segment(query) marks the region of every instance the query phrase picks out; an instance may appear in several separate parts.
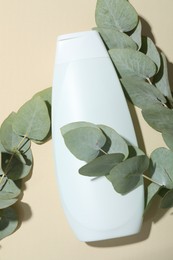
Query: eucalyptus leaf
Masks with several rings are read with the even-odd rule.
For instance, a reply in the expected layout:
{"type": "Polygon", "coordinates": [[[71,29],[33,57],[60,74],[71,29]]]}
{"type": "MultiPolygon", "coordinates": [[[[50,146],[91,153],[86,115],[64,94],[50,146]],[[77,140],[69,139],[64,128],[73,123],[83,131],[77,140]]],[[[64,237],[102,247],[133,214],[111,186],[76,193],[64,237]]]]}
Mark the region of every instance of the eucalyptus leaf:
{"type": "Polygon", "coordinates": [[[142,39],[142,49],[140,51],[147,55],[157,66],[157,71],[159,70],[161,65],[161,61],[160,54],[155,44],[154,43],[149,37],[143,36],[142,39]]]}
{"type": "Polygon", "coordinates": [[[12,126],[15,119],[16,114],[13,111],[4,121],[1,126],[0,131],[0,136],[1,142],[4,148],[9,152],[15,152],[20,149],[21,149],[21,145],[23,149],[22,150],[28,149],[28,147],[24,147],[26,146],[22,145],[23,137],[20,136],[16,134],[13,130],[12,126]]]}
{"type": "Polygon", "coordinates": [[[141,155],[145,155],[145,154],[139,147],[129,144],[128,145],[129,154],[128,158],[130,158],[141,155]]]}
{"type": "Polygon", "coordinates": [[[25,160],[25,163],[23,163],[16,158],[16,157],[11,155],[11,154],[6,153],[2,153],[2,165],[3,171],[7,173],[9,179],[16,180],[21,179],[25,177],[31,172],[33,164],[33,158],[31,149],[29,149],[23,156],[25,160]]]}
{"type": "Polygon", "coordinates": [[[3,187],[4,188],[0,190],[0,200],[8,200],[18,197],[21,192],[21,191],[12,180],[8,179],[3,187]]]}
{"type": "Polygon", "coordinates": [[[16,229],[18,225],[18,221],[16,212],[15,211],[12,207],[7,208],[2,210],[0,210],[0,240],[4,238],[13,233],[16,229]]]}
{"type": "Polygon", "coordinates": [[[147,156],[143,155],[139,156],[136,156],[128,159],[120,163],[111,170],[109,175],[107,175],[108,180],[111,182],[114,188],[118,193],[125,194],[131,191],[138,186],[139,183],[141,183],[142,175],[147,169],[149,165],[149,160],[147,156]]]}
{"type": "Polygon", "coordinates": [[[163,208],[169,208],[173,207],[173,189],[171,190],[169,190],[165,195],[161,201],[160,207],[163,208]]]}
{"type": "Polygon", "coordinates": [[[163,104],[167,102],[164,96],[163,95],[155,86],[148,83],[141,78],[140,77],[132,76],[130,77],[125,77],[121,79],[121,81],[132,103],[140,108],[144,109],[151,106],[155,103],[159,104],[163,103],[163,104]]]}
{"type": "Polygon", "coordinates": [[[163,131],[162,136],[166,144],[169,148],[170,149],[173,151],[173,133],[164,133],[163,131]]]}
{"type": "Polygon", "coordinates": [[[97,30],[101,35],[104,41],[109,49],[118,48],[131,48],[135,50],[137,50],[137,46],[135,42],[126,34],[117,30],[118,29],[101,28],[97,28],[97,30]]]}
{"type": "Polygon", "coordinates": [[[38,96],[42,98],[46,103],[47,105],[48,103],[50,107],[51,106],[52,94],[52,87],[48,87],[50,88],[47,88],[41,91],[36,93],[33,97],[37,97],[38,96]]]}
{"type": "Polygon", "coordinates": [[[138,51],[141,47],[142,43],[142,38],[141,34],[142,32],[142,28],[141,21],[139,20],[137,25],[133,32],[132,31],[132,35],[131,33],[130,36],[135,43],[136,41],[136,43],[138,47],[138,51]]]}
{"type": "Polygon", "coordinates": [[[160,186],[154,183],[150,183],[152,184],[148,185],[147,189],[147,193],[146,200],[147,198],[146,203],[146,208],[148,208],[150,204],[151,204],[153,200],[156,195],[157,194],[158,194],[160,187],[160,186]]]}
{"type": "Polygon", "coordinates": [[[137,51],[125,48],[127,49],[113,49],[109,51],[109,53],[121,77],[134,76],[139,76],[139,77],[147,79],[155,75],[156,71],[156,66],[152,60],[144,54],[138,51],[137,51]]]}
{"type": "Polygon", "coordinates": [[[124,155],[123,154],[113,153],[111,154],[103,155],[96,158],[90,162],[79,169],[79,173],[82,175],[88,176],[92,177],[91,176],[99,177],[97,176],[104,176],[108,174],[114,166],[115,166],[119,163],[124,159],[124,155]]]}
{"type": "Polygon", "coordinates": [[[106,136],[107,139],[105,145],[101,148],[108,153],[121,153],[123,154],[125,158],[127,158],[129,153],[128,146],[125,140],[113,129],[112,128],[105,125],[98,125],[99,128],[103,131],[106,136]]]}
{"type": "Polygon", "coordinates": [[[153,104],[153,105],[147,108],[142,110],[142,114],[147,123],[153,128],[160,132],[173,134],[173,110],[166,108],[168,107],[161,106],[157,104],[153,104]]]}
{"type": "Polygon", "coordinates": [[[72,130],[74,130],[78,128],[84,127],[88,127],[99,128],[94,124],[89,122],[81,121],[76,121],[78,122],[73,122],[65,125],[62,127],[61,127],[60,131],[61,129],[61,133],[63,136],[67,133],[72,130]]]}
{"type": "Polygon", "coordinates": [[[159,71],[154,78],[154,82],[156,86],[164,95],[164,96],[169,97],[167,98],[173,102],[173,99],[169,82],[168,69],[167,64],[167,60],[164,54],[161,51],[161,66],[159,71]]]}
{"type": "Polygon", "coordinates": [[[84,126],[78,127],[68,131],[67,132],[66,127],[68,128],[71,126],[66,126],[62,128],[61,129],[65,143],[67,147],[71,152],[74,155],[79,159],[88,162],[92,160],[97,157],[100,151],[101,147],[103,147],[106,141],[106,138],[102,131],[96,126],[94,125],[90,125],[89,123],[88,127],[86,122],[86,126],[84,126]]]}
{"type": "Polygon", "coordinates": [[[0,199],[0,209],[8,208],[10,206],[16,203],[18,199],[17,198],[14,198],[10,199],[0,199]]]}
{"type": "Polygon", "coordinates": [[[169,189],[173,189],[173,152],[165,148],[158,148],[152,152],[151,157],[151,162],[149,169],[149,174],[153,181],[157,183],[161,186],[163,186],[169,189]]]}
{"type": "Polygon", "coordinates": [[[96,10],[95,15],[96,23],[98,27],[113,28],[115,28],[122,32],[125,31],[125,32],[130,31],[137,25],[138,21],[138,16],[135,10],[131,4],[126,0],[113,0],[115,1],[109,0],[97,0],[96,10]]]}
{"type": "Polygon", "coordinates": [[[25,136],[30,139],[35,140],[43,140],[47,135],[50,129],[50,119],[47,107],[45,103],[42,99],[42,98],[38,96],[33,98],[27,102],[21,107],[17,113],[13,124],[13,128],[14,130],[18,135],[25,136]]]}

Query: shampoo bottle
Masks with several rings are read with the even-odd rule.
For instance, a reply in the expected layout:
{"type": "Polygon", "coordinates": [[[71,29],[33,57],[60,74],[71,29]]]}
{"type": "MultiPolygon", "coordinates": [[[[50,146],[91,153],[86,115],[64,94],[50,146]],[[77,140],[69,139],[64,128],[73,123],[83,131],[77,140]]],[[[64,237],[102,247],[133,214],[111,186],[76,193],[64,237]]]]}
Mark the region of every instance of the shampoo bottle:
{"type": "Polygon", "coordinates": [[[80,121],[85,121],[97,124],[103,124],[113,128],[121,135],[134,145],[137,145],[136,137],[127,104],[120,83],[113,65],[106,49],[99,35],[96,31],[88,31],[84,32],[69,34],[58,37],[57,48],[54,72],[52,99],[52,135],[56,166],[56,174],[63,207],[69,223],[79,240],[84,241],[94,241],[103,240],[131,235],[139,232],[141,226],[144,206],[144,193],[142,184],[138,187],[126,195],[122,195],[116,192],[110,182],[105,177],[97,178],[94,182],[88,177],[82,176],[78,173],[78,169],[85,163],[74,157],[67,148],[60,132],[60,128],[69,123],[80,121]]]}

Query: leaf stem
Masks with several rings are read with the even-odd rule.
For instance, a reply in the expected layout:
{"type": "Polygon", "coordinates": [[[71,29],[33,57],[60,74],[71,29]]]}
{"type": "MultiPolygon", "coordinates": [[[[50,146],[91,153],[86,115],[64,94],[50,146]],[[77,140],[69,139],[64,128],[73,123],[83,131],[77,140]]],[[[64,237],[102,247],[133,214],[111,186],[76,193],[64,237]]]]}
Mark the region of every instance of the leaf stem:
{"type": "Polygon", "coordinates": [[[144,176],[142,177],[150,181],[151,182],[152,182],[157,185],[161,187],[164,186],[160,184],[149,177],[143,174],[142,176],[144,176]]]}
{"type": "Polygon", "coordinates": [[[108,154],[108,153],[104,151],[104,150],[100,148],[99,150],[106,155],[108,154]]]}
{"type": "MultiPolygon", "coordinates": [[[[3,171],[1,166],[0,169],[1,169],[3,173],[0,179],[0,184],[1,184],[5,176],[7,176],[8,170],[12,160],[14,157],[16,152],[14,152],[11,156],[9,160],[7,165],[6,166],[5,170],[3,171]]],[[[17,150],[19,151],[24,142],[27,137],[25,134],[17,146],[16,150],[17,150]]],[[[0,155],[0,165],[2,165],[2,155],[0,155]]]]}

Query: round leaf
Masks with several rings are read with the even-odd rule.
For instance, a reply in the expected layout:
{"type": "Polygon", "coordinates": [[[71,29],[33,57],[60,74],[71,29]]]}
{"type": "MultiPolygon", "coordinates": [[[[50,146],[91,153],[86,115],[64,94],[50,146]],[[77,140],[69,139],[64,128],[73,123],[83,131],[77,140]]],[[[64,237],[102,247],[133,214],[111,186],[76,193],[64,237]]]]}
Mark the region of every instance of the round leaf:
{"type": "Polygon", "coordinates": [[[101,35],[104,41],[109,49],[118,48],[131,48],[135,50],[137,49],[137,45],[136,44],[129,36],[124,33],[120,32],[119,31],[115,29],[101,28],[97,28],[97,30],[101,35]]]}
{"type": "Polygon", "coordinates": [[[13,208],[8,208],[0,211],[0,240],[13,233],[16,229],[18,225],[17,215],[13,208]]]}
{"type": "Polygon", "coordinates": [[[167,192],[163,198],[160,205],[161,208],[169,208],[173,207],[173,190],[171,190],[167,192]]]}
{"type": "Polygon", "coordinates": [[[14,156],[12,158],[12,155],[7,153],[2,153],[2,165],[3,171],[7,173],[9,179],[16,180],[21,179],[25,177],[31,172],[33,164],[33,158],[31,149],[30,149],[25,153],[23,155],[25,162],[26,163],[24,163],[14,156]]]}
{"type": "Polygon", "coordinates": [[[162,136],[166,144],[169,148],[170,149],[173,151],[173,131],[171,135],[171,133],[164,133],[163,131],[162,136]]]}
{"type": "Polygon", "coordinates": [[[121,153],[123,154],[125,158],[127,158],[129,153],[128,146],[124,139],[113,129],[112,128],[105,125],[98,125],[99,128],[103,131],[106,136],[107,140],[103,148],[103,150],[110,154],[111,153],[121,153]]]}
{"type": "Polygon", "coordinates": [[[15,117],[16,114],[13,112],[5,119],[1,126],[0,132],[0,136],[1,142],[5,149],[9,152],[14,152],[15,150],[20,148],[19,146],[23,139],[24,138],[20,136],[15,133],[12,128],[12,125],[14,121],[15,117]]]}
{"type": "MultiPolygon", "coordinates": [[[[106,141],[106,137],[105,136],[99,128],[94,125],[90,126],[91,125],[87,126],[78,127],[69,131],[66,131],[63,127],[62,132],[64,139],[65,143],[67,147],[71,152],[74,155],[79,159],[88,162],[92,160],[97,157],[100,151],[100,148],[104,145],[106,141]]],[[[68,125],[67,128],[69,127],[68,125]]]]}
{"type": "Polygon", "coordinates": [[[121,79],[121,81],[132,103],[140,108],[144,108],[144,109],[151,106],[154,103],[160,104],[165,103],[167,102],[165,98],[162,94],[155,86],[148,83],[141,78],[133,76],[134,77],[125,77],[121,79]]]}
{"type": "Polygon", "coordinates": [[[167,133],[171,133],[172,135],[173,129],[173,110],[167,108],[163,106],[157,105],[159,104],[155,104],[143,110],[142,109],[142,113],[144,118],[149,125],[156,130],[160,132],[167,133]]]}
{"type": "Polygon", "coordinates": [[[43,140],[47,135],[50,129],[50,120],[48,111],[47,107],[45,103],[42,99],[42,98],[38,96],[33,98],[27,102],[21,107],[17,113],[13,124],[13,128],[15,132],[19,135],[28,137],[29,139],[36,140],[43,140]]]}
{"type": "Polygon", "coordinates": [[[1,190],[0,188],[0,200],[7,200],[12,199],[18,197],[21,191],[20,190],[12,180],[8,179],[5,184],[1,190]]]}
{"type": "Polygon", "coordinates": [[[149,173],[152,179],[159,184],[161,185],[159,186],[164,186],[168,188],[168,189],[172,189],[173,187],[173,166],[172,168],[173,162],[173,152],[165,148],[159,148],[155,150],[154,150],[151,155],[151,160],[152,164],[150,164],[149,171],[149,173]]]}
{"type": "Polygon", "coordinates": [[[121,76],[121,77],[132,76],[138,76],[142,78],[149,78],[155,75],[156,71],[156,67],[154,63],[151,59],[141,52],[130,49],[113,49],[109,51],[111,57],[117,69],[121,76]]]}
{"type": "Polygon", "coordinates": [[[125,194],[133,190],[140,183],[142,174],[147,170],[149,163],[149,159],[144,155],[140,155],[142,156],[138,156],[130,158],[120,163],[111,170],[109,175],[107,177],[108,179],[112,184],[114,188],[118,193],[125,194]]]}
{"type": "Polygon", "coordinates": [[[99,0],[97,1],[95,19],[96,19],[96,23],[98,27],[115,28],[122,32],[125,31],[130,31],[137,25],[138,21],[138,16],[135,10],[131,4],[126,0],[113,0],[115,1],[109,0],[99,0]]]}
{"type": "Polygon", "coordinates": [[[131,35],[130,36],[133,40],[138,46],[138,51],[141,47],[142,43],[142,35],[141,37],[142,27],[141,22],[139,19],[137,27],[135,29],[131,35]]]}
{"type": "Polygon", "coordinates": [[[97,176],[104,176],[108,174],[114,166],[115,166],[119,163],[124,159],[124,155],[122,154],[109,154],[105,155],[98,157],[90,162],[79,169],[79,173],[82,175],[88,176],[92,177],[91,176],[99,177],[97,176]]]}

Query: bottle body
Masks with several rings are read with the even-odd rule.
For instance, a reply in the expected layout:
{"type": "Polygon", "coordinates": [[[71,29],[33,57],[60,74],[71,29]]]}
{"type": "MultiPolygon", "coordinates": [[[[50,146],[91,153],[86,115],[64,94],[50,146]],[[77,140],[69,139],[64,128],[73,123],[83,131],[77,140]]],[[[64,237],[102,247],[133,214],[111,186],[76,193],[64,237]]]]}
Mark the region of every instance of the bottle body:
{"type": "Polygon", "coordinates": [[[123,196],[115,192],[110,182],[104,176],[93,181],[88,177],[79,175],[78,170],[85,163],[75,158],[69,151],[65,145],[63,138],[60,132],[60,128],[65,125],[72,122],[83,121],[91,122],[95,124],[103,124],[113,128],[130,142],[135,145],[137,144],[133,126],[126,101],[113,65],[97,32],[93,31],[76,34],[73,39],[73,34],[58,41],[58,45],[57,58],[55,64],[52,100],[52,134],[55,157],[57,178],[63,206],[68,220],[70,224],[80,241],[95,241],[130,235],[139,232],[142,221],[144,202],[143,184],[128,194],[123,196]],[[64,59],[60,57],[65,49],[70,47],[70,42],[77,45],[77,49],[81,48],[81,55],[76,49],[77,55],[73,54],[68,61],[68,54],[64,59]],[[87,45],[91,52],[85,53],[84,45],[87,45]],[[87,44],[87,38],[91,39],[90,44],[87,44]],[[66,46],[63,50],[64,42],[66,46]]]}

